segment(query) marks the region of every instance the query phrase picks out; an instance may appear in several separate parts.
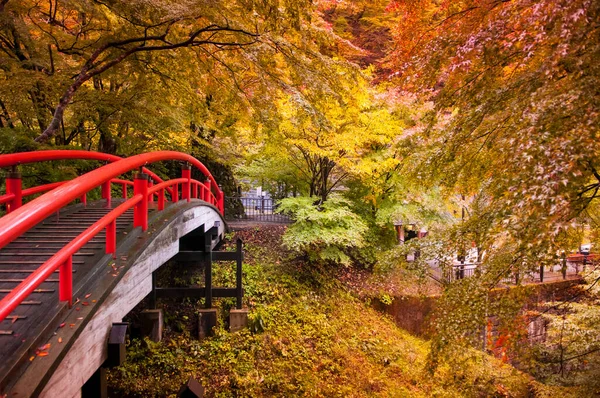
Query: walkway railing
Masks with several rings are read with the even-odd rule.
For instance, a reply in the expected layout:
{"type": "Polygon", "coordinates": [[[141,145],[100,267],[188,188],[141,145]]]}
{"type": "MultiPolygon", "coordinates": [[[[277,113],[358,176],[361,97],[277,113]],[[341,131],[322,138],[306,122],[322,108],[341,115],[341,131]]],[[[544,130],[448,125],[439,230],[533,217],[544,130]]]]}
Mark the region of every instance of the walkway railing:
{"type": "Polygon", "coordinates": [[[157,197],[157,207],[159,211],[164,209],[167,193],[173,203],[182,200],[201,199],[215,206],[223,215],[224,203],[224,196],[213,177],[203,164],[191,156],[180,152],[162,151],[143,154],[123,159],[109,155],[92,152],[78,151],[40,151],[0,156],[0,167],[11,167],[12,171],[6,179],[6,194],[0,197],[1,203],[7,204],[9,213],[0,219],[0,249],[19,237],[51,215],[75,200],[80,200],[85,203],[86,195],[90,190],[101,187],[102,197],[110,208],[111,198],[111,183],[120,184],[123,190],[123,197],[127,198],[127,186],[133,186],[133,196],[112,210],[76,237],[33,272],[22,282],[0,301],[0,322],[4,319],[55,271],[59,271],[59,300],[68,302],[71,306],[73,296],[72,275],[72,256],[102,230],[106,230],[106,253],[116,257],[116,224],[118,217],[130,209],[134,210],[134,227],[141,227],[142,231],[146,231],[148,227],[148,205],[157,197]],[[81,159],[104,160],[112,162],[72,180],[60,182],[23,190],[20,177],[15,167],[19,164],[65,159],[81,159]],[[181,178],[164,181],[145,168],[146,165],[165,160],[178,160],[186,163],[182,170],[181,178]],[[208,180],[202,182],[191,179],[191,166],[197,167],[208,180]],[[133,170],[139,170],[132,182],[116,178],[133,170]],[[47,193],[23,205],[22,197],[43,192],[47,193]]]}
{"type": "MultiPolygon", "coordinates": [[[[589,269],[594,266],[594,262],[590,260],[587,265],[582,262],[567,262],[564,267],[557,265],[550,267],[545,267],[541,266],[536,270],[523,273],[521,272],[512,272],[508,271],[501,278],[500,283],[506,285],[512,285],[522,283],[540,283],[559,280],[579,275],[586,271],[586,267],[589,269]]],[[[473,263],[466,263],[462,264],[455,264],[448,268],[430,267],[430,276],[437,281],[441,283],[449,283],[454,281],[472,277],[478,274],[478,268],[481,264],[473,263]]]]}

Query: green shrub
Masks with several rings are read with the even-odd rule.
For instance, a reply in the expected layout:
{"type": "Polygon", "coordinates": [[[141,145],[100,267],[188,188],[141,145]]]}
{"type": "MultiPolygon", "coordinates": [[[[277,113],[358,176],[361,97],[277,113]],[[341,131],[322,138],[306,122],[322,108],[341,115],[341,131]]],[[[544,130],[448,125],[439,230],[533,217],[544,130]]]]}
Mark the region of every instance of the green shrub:
{"type": "Polygon", "coordinates": [[[349,254],[353,249],[365,247],[365,235],[368,228],[361,218],[351,210],[349,201],[339,196],[332,195],[325,203],[317,203],[315,198],[308,197],[286,198],[281,201],[278,211],[291,214],[295,221],[293,225],[289,227],[282,240],[287,248],[301,254],[306,254],[311,261],[326,262],[348,265],[351,260],[349,254]]]}

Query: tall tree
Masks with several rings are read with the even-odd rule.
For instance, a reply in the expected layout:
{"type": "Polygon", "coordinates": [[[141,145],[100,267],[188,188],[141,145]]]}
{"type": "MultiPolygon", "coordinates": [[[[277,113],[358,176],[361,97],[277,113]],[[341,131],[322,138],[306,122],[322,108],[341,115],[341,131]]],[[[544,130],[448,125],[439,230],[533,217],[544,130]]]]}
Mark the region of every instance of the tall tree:
{"type": "Polygon", "coordinates": [[[420,94],[422,102],[432,107],[412,132],[411,139],[420,143],[418,153],[412,160],[422,166],[414,176],[425,185],[441,184],[450,196],[458,194],[471,198],[465,222],[458,223],[452,236],[468,247],[473,241],[486,251],[481,268],[484,272],[477,281],[453,287],[440,311],[435,327],[438,333],[433,346],[439,348],[460,347],[484,321],[486,312],[502,309],[486,301],[487,292],[506,276],[538,269],[540,265],[558,263],[557,250],[574,250],[586,224],[595,236],[600,225],[595,222],[600,190],[599,157],[600,69],[596,60],[600,58],[600,2],[585,0],[533,0],[393,1],[387,9],[403,18],[393,31],[396,47],[385,60],[392,73],[387,77],[402,89],[420,94]],[[452,297],[471,297],[473,318],[467,322],[468,313],[457,309],[452,297]]]}
{"type": "Polygon", "coordinates": [[[600,56],[600,3],[591,1],[513,1],[475,0],[454,2],[416,1],[393,1],[391,8],[405,16],[409,23],[396,26],[397,48],[387,61],[396,68],[397,82],[407,89],[424,92],[435,105],[420,133],[427,145],[431,174],[448,186],[460,186],[463,193],[472,194],[483,188],[489,209],[495,214],[497,234],[509,234],[520,249],[514,253],[540,254],[527,249],[535,242],[550,247],[558,243],[559,234],[580,219],[598,196],[600,185],[597,141],[600,95],[600,71],[595,60],[600,56]]]}
{"type": "Polygon", "coordinates": [[[168,140],[174,133],[198,137],[187,128],[191,123],[206,129],[234,130],[235,124],[248,117],[268,121],[273,97],[278,93],[303,84],[317,86],[324,90],[336,91],[337,81],[331,72],[336,64],[342,63],[322,54],[331,44],[319,28],[310,24],[315,12],[310,3],[299,0],[280,2],[223,2],[209,3],[192,0],[176,3],[160,0],[147,2],[57,1],[41,2],[8,0],[0,11],[0,48],[2,55],[0,95],[3,125],[21,127],[29,131],[39,130],[36,141],[43,142],[54,136],[57,144],[69,144],[78,136],[78,145],[96,145],[102,150],[113,151],[120,140],[135,135],[143,141],[153,140],[153,135],[161,135],[168,140]]]}

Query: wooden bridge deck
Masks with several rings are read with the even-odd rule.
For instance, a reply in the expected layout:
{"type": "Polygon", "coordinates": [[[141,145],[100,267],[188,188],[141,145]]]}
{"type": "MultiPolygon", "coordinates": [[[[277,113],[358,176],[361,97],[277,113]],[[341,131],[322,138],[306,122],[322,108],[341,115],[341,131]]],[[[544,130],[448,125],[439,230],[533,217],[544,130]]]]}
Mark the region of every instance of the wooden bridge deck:
{"type": "MultiPolygon", "coordinates": [[[[4,297],[25,278],[75,237],[111,210],[103,199],[85,206],[81,204],[72,206],[49,218],[0,250],[0,298],[4,297]]],[[[60,318],[68,310],[67,305],[58,301],[58,272],[56,272],[12,312],[10,316],[0,323],[0,392],[7,383],[7,379],[26,363],[46,354],[38,346],[60,326],[60,318]]],[[[85,245],[73,258],[73,277],[74,307],[86,306],[95,301],[93,297],[85,298],[84,289],[91,276],[93,269],[99,266],[105,267],[110,261],[110,255],[105,255],[105,233],[102,232],[85,245]]],[[[133,229],[133,212],[129,210],[117,220],[117,243],[133,229]]],[[[112,208],[123,202],[119,200],[112,200],[112,208]]],[[[106,272],[112,272],[112,267],[106,272]]]]}

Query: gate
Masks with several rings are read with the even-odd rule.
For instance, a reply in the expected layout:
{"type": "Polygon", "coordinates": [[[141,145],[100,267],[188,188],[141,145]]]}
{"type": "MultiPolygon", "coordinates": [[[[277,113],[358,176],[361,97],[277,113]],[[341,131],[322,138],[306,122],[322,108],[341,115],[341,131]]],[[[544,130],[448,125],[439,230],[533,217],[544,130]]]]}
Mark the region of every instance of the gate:
{"type": "Polygon", "coordinates": [[[225,219],[229,221],[241,221],[239,220],[276,223],[291,223],[292,219],[287,214],[281,214],[276,212],[278,204],[277,201],[271,198],[259,197],[225,197],[225,219]]]}

